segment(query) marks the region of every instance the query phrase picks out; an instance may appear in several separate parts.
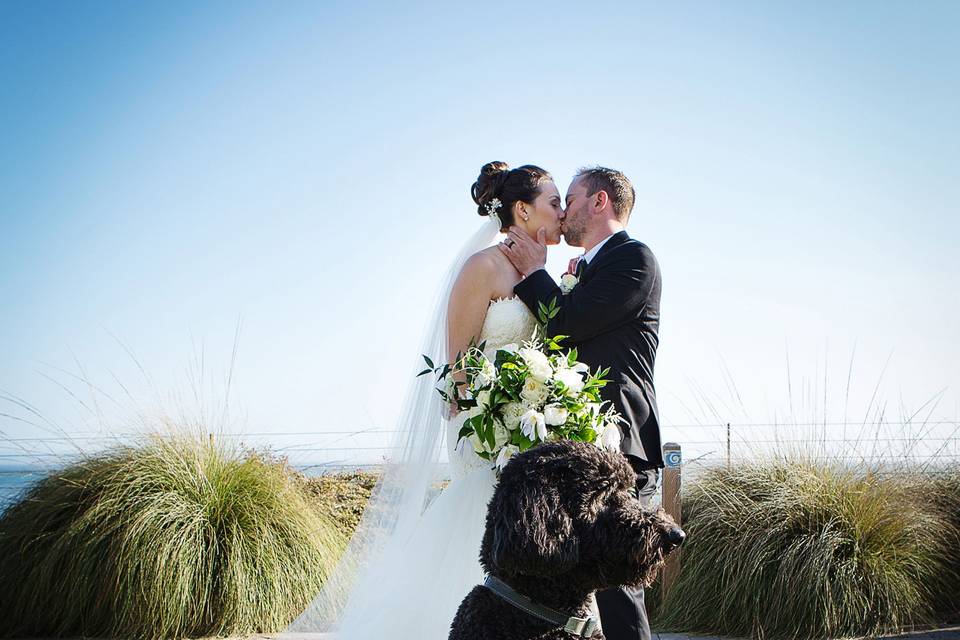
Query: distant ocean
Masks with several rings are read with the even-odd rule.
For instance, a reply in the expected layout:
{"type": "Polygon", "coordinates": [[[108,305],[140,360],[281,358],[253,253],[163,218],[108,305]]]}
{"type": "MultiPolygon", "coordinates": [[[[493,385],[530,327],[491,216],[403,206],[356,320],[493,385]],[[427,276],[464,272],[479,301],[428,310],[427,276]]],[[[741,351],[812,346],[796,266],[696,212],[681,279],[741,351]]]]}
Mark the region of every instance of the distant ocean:
{"type": "Polygon", "coordinates": [[[4,511],[11,502],[31,485],[46,475],[50,471],[41,469],[33,470],[27,470],[0,470],[0,514],[4,511]]]}
{"type": "MultiPolygon", "coordinates": [[[[0,513],[5,511],[7,507],[18,499],[33,484],[55,470],[50,468],[8,468],[0,467],[0,513]]],[[[361,464],[347,465],[313,464],[293,465],[294,468],[308,476],[316,476],[343,471],[361,469],[374,469],[377,465],[365,465],[361,464]]]]}

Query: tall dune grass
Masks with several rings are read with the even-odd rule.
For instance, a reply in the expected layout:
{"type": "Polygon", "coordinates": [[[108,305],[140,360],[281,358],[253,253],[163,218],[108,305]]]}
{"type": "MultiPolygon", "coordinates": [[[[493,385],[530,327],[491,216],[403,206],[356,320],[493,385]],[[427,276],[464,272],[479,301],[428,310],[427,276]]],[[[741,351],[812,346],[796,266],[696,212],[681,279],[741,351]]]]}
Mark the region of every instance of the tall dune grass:
{"type": "Polygon", "coordinates": [[[886,633],[935,620],[949,609],[951,594],[957,593],[958,533],[957,511],[947,512],[946,502],[960,506],[960,493],[944,478],[960,476],[921,474],[910,472],[882,473],[876,468],[831,466],[795,454],[706,471],[684,491],[683,518],[688,537],[682,553],[682,571],[662,606],[656,622],[658,628],[741,636],[781,638],[814,638],[860,636],[886,633]]]}
{"type": "Polygon", "coordinates": [[[946,584],[944,590],[939,593],[934,604],[935,614],[939,620],[960,623],[960,465],[953,466],[914,475],[910,484],[910,490],[918,499],[923,500],[928,508],[943,515],[951,525],[947,544],[952,548],[946,574],[946,584]]]}
{"type": "Polygon", "coordinates": [[[122,446],[73,464],[37,483],[0,517],[0,635],[7,637],[70,636],[124,637],[146,640],[280,631],[307,606],[344,548],[344,537],[310,499],[303,483],[285,463],[253,451],[240,452],[207,440],[206,436],[180,434],[172,436],[149,435],[139,446],[122,446]]]}

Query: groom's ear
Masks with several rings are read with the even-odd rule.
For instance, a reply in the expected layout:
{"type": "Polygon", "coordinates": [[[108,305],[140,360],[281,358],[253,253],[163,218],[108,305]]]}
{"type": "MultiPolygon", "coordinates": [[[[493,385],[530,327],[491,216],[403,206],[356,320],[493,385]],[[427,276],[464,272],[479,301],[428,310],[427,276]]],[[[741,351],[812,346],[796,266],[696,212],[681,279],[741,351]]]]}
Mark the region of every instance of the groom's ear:
{"type": "Polygon", "coordinates": [[[591,198],[597,212],[602,211],[610,202],[610,198],[606,191],[600,190],[591,196],[591,198]]]}

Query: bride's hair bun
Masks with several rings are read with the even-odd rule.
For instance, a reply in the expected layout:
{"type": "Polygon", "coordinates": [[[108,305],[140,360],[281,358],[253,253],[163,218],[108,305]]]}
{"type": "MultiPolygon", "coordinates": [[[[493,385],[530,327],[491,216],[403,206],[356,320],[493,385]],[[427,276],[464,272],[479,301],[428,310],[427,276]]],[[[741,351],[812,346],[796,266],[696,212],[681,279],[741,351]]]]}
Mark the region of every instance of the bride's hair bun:
{"type": "Polygon", "coordinates": [[[502,205],[496,210],[504,229],[513,224],[513,206],[518,200],[531,204],[540,193],[540,187],[545,182],[552,181],[552,177],[546,170],[534,165],[524,165],[512,170],[506,162],[495,161],[484,164],[476,181],[472,186],[471,193],[474,202],[478,205],[477,210],[480,216],[488,216],[487,204],[494,199],[499,199],[502,205]]]}
{"type": "Polygon", "coordinates": [[[488,216],[486,205],[495,198],[499,197],[503,187],[511,172],[509,165],[505,162],[495,161],[486,164],[482,167],[479,175],[471,190],[471,194],[474,201],[478,206],[478,213],[482,216],[488,216]]]}

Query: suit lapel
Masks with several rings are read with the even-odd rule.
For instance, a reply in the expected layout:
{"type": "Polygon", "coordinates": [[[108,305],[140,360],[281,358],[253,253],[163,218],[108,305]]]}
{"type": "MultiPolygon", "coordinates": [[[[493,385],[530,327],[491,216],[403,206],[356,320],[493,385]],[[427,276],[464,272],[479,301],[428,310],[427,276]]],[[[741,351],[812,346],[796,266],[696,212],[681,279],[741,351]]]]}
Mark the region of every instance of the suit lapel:
{"type": "Polygon", "coordinates": [[[581,279],[586,279],[595,271],[597,267],[603,260],[606,255],[613,249],[631,240],[626,231],[620,231],[609,238],[599,251],[589,263],[584,271],[581,279]]]}

